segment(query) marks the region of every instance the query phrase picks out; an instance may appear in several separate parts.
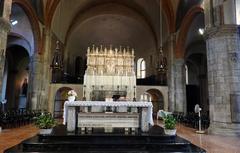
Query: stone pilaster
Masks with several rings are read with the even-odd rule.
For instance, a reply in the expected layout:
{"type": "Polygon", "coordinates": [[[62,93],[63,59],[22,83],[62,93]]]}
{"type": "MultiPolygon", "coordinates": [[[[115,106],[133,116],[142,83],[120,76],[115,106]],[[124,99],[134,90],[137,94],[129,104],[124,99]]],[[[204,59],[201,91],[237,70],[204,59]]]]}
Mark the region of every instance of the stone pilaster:
{"type": "Polygon", "coordinates": [[[51,77],[51,73],[50,64],[52,62],[51,49],[51,40],[52,34],[50,30],[46,29],[44,29],[44,50],[42,67],[42,73],[41,82],[42,80],[41,94],[42,108],[48,110],[48,111],[52,112],[54,110],[49,110],[50,106],[50,105],[54,105],[54,101],[49,101],[48,98],[50,98],[46,95],[48,95],[49,85],[51,77]]]}
{"type": "Polygon", "coordinates": [[[5,19],[9,19],[10,17],[12,5],[12,0],[5,0],[4,2],[4,6],[2,12],[2,17],[5,19]]]}
{"type": "Polygon", "coordinates": [[[50,78],[50,67],[51,55],[50,57],[51,52],[50,47],[51,49],[51,32],[48,30],[44,30],[44,38],[43,36],[44,45],[42,54],[35,53],[31,58],[30,77],[29,90],[29,94],[30,108],[33,109],[47,110],[51,112],[53,111],[48,109],[50,104],[51,106],[54,102],[53,101],[48,103],[48,97],[49,99],[48,93],[50,78]]]}
{"type": "Polygon", "coordinates": [[[208,74],[208,82],[209,94],[210,124],[209,132],[217,134],[228,135],[240,135],[240,49],[239,44],[240,44],[238,28],[236,25],[223,25],[219,27],[209,28],[206,31],[207,54],[208,74]]]}
{"type": "Polygon", "coordinates": [[[0,91],[1,95],[0,100],[4,99],[6,97],[2,97],[2,91],[3,77],[4,73],[5,59],[6,50],[7,38],[8,32],[9,32],[11,27],[9,22],[4,18],[0,18],[0,91]]]}
{"type": "Polygon", "coordinates": [[[30,91],[28,96],[30,103],[30,108],[34,110],[37,109],[41,109],[40,100],[40,92],[39,92],[41,88],[41,80],[40,78],[42,77],[41,70],[41,64],[40,55],[37,53],[35,53],[31,58],[30,74],[29,81],[30,81],[29,85],[29,89],[30,91]]]}
{"type": "Polygon", "coordinates": [[[174,111],[175,107],[175,92],[174,75],[174,51],[176,43],[176,34],[171,34],[168,39],[168,69],[168,85],[169,89],[168,100],[169,98],[168,107],[168,111],[174,111]]]}
{"type": "Polygon", "coordinates": [[[175,106],[174,110],[178,112],[182,112],[186,113],[186,91],[185,76],[184,59],[175,59],[174,65],[175,69],[174,70],[174,76],[175,98],[175,106]]]}

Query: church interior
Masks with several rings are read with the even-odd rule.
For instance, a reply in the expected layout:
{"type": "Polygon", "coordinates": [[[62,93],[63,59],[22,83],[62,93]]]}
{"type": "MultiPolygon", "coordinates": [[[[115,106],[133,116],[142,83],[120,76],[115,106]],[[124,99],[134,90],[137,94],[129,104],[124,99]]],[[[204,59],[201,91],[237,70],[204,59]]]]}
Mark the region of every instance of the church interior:
{"type": "MultiPolygon", "coordinates": [[[[66,130],[73,130],[89,123],[86,118],[80,122],[82,115],[100,114],[99,118],[104,116],[102,125],[108,126],[104,119],[114,115],[111,125],[116,124],[121,128],[129,118],[134,118],[132,114],[138,114],[135,121],[139,130],[146,131],[163,126],[165,120],[159,119],[163,111],[174,116],[177,122],[177,139],[185,138],[197,152],[238,152],[240,129],[240,38],[239,32],[240,18],[240,0],[234,0],[0,0],[0,151],[10,148],[37,134],[39,130],[33,126],[33,118],[44,112],[50,112],[52,117],[60,123],[66,122],[66,130]],[[76,100],[70,100],[69,95],[72,91],[76,100]],[[71,113],[76,114],[71,119],[71,113]],[[17,137],[15,133],[23,134],[17,137]],[[203,134],[195,133],[200,130],[203,134]],[[126,121],[121,121],[126,117],[126,121]]],[[[41,139],[51,139],[41,137],[41,139]]],[[[132,123],[128,122],[127,126],[132,123]]]]}

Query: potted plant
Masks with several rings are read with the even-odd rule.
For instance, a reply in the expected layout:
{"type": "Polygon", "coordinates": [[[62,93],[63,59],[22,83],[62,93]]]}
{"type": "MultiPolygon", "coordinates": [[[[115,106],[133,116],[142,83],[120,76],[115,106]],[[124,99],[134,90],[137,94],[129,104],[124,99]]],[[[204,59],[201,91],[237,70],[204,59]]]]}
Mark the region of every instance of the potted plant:
{"type": "Polygon", "coordinates": [[[175,117],[170,114],[169,114],[164,117],[163,118],[164,127],[164,131],[166,135],[176,135],[176,121],[175,117]]]}
{"type": "Polygon", "coordinates": [[[71,91],[68,91],[68,101],[75,101],[76,97],[77,97],[77,93],[73,90],[69,90],[71,91]]]}
{"type": "Polygon", "coordinates": [[[39,134],[51,134],[52,130],[52,129],[56,124],[55,120],[54,119],[50,113],[42,113],[42,114],[35,118],[35,122],[34,122],[36,126],[40,129],[39,134]]]}

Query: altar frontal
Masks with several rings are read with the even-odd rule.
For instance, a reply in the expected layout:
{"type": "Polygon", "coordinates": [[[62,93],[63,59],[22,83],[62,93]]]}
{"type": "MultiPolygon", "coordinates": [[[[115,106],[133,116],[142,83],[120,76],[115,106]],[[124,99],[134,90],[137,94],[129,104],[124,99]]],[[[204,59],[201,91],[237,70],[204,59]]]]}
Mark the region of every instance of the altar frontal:
{"type": "Polygon", "coordinates": [[[149,129],[154,123],[153,124],[152,111],[152,103],[148,102],[114,102],[92,101],[72,101],[74,102],[67,101],[64,105],[64,119],[63,124],[67,124],[67,130],[70,131],[74,131],[79,127],[83,128],[92,127],[101,127],[101,124],[103,128],[111,126],[114,127],[136,128],[140,128],[143,132],[147,132],[149,129]],[[124,107],[137,108],[140,110],[139,113],[80,113],[75,110],[80,107],[93,107],[124,107]],[[120,125],[120,124],[122,120],[123,125],[120,125]],[[138,121],[136,120],[139,119],[138,121]]]}

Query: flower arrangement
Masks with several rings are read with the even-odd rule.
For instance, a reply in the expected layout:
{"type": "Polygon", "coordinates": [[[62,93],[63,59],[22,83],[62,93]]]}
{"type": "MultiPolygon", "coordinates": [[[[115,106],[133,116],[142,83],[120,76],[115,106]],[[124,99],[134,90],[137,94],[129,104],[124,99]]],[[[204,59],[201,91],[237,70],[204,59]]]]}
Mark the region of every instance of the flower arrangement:
{"type": "Polygon", "coordinates": [[[77,97],[77,93],[73,90],[69,90],[71,91],[68,91],[68,96],[72,96],[77,97]]]}

